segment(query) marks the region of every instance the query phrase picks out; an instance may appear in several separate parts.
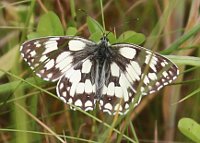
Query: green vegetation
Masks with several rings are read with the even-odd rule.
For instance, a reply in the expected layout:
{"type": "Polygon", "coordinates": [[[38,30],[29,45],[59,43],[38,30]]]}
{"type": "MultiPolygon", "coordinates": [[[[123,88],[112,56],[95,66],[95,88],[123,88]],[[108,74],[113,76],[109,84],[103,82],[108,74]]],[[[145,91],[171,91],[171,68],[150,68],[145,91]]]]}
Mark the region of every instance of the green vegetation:
{"type": "Polygon", "coordinates": [[[9,142],[18,143],[51,142],[49,143],[64,142],[89,142],[93,143],[100,142],[114,142],[118,143],[125,142],[173,142],[200,142],[199,133],[200,135],[200,106],[200,41],[200,16],[199,12],[200,4],[198,0],[150,1],[139,0],[135,1],[121,0],[110,0],[106,1],[100,0],[95,1],[77,0],[76,1],[70,0],[9,0],[7,1],[0,1],[0,102],[0,142],[5,143],[9,142]],[[99,112],[98,107],[95,111],[86,112],[81,110],[73,111],[57,97],[55,91],[56,83],[47,82],[37,77],[34,73],[22,59],[19,52],[20,45],[27,40],[47,36],[77,35],[98,42],[102,35],[108,33],[109,43],[118,43],[122,42],[138,44],[144,47],[162,54],[169,58],[178,65],[180,72],[178,79],[171,84],[155,94],[143,97],[143,99],[136,109],[124,116],[111,116],[105,113],[99,112]]]}

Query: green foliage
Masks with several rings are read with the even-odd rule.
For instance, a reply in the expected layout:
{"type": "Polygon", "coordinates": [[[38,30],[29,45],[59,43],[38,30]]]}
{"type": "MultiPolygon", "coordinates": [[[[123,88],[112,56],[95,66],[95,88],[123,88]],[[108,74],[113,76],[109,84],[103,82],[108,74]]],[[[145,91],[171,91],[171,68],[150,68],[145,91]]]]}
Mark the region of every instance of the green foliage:
{"type": "Polygon", "coordinates": [[[185,65],[198,66],[196,67],[200,66],[200,57],[188,56],[179,56],[175,55],[177,56],[173,55],[166,55],[166,57],[173,60],[176,64],[180,65],[184,65],[187,64],[185,65]]]}
{"type": "Polygon", "coordinates": [[[38,24],[36,32],[31,33],[28,35],[28,39],[39,38],[39,37],[50,36],[62,36],[64,35],[64,31],[61,23],[57,15],[53,12],[49,12],[41,16],[38,24]]]}
{"type": "Polygon", "coordinates": [[[94,32],[96,33],[92,33],[89,38],[90,39],[93,41],[98,42],[102,36],[102,33],[100,32],[94,32]]]}
{"type": "Polygon", "coordinates": [[[110,43],[129,43],[140,44],[144,42],[145,41],[145,37],[144,35],[140,33],[136,33],[135,31],[130,31],[130,30],[125,32],[120,35],[118,39],[116,37],[112,32],[107,31],[103,31],[103,28],[101,24],[99,23],[94,19],[88,16],[87,19],[87,23],[90,34],[91,34],[89,38],[92,40],[97,42],[103,35],[107,35],[108,39],[109,39],[110,43]]]}
{"type": "Polygon", "coordinates": [[[68,35],[72,36],[76,35],[78,31],[77,30],[75,27],[68,27],[66,31],[66,35],[68,35]]]}
{"type": "Polygon", "coordinates": [[[169,54],[175,51],[179,48],[180,48],[180,46],[190,38],[194,36],[194,35],[200,31],[200,26],[198,23],[197,25],[193,27],[182,36],[171,44],[171,46],[165,50],[160,53],[165,54],[169,54]]]}
{"type": "Polygon", "coordinates": [[[64,35],[64,31],[61,23],[57,15],[53,12],[48,12],[48,13],[42,16],[41,17],[39,23],[38,22],[37,32],[43,36],[50,35],[52,36],[57,35],[61,36],[64,35]]]}
{"type": "Polygon", "coordinates": [[[182,0],[171,1],[167,4],[159,0],[159,5],[155,5],[151,0],[144,3],[138,3],[132,7],[132,3],[128,1],[91,1],[90,6],[83,1],[76,1],[72,0],[68,1],[62,1],[59,6],[59,1],[54,0],[52,1],[44,0],[39,3],[35,0],[25,1],[18,1],[14,0],[0,2],[1,6],[0,10],[0,51],[1,55],[0,60],[1,70],[0,74],[1,80],[0,90],[1,98],[1,115],[2,126],[0,129],[2,138],[1,142],[18,142],[22,143],[29,142],[58,142],[58,135],[68,142],[137,142],[142,141],[151,142],[174,142],[174,140],[181,142],[187,142],[188,138],[195,142],[200,142],[199,135],[199,124],[192,119],[194,119],[199,122],[199,108],[200,98],[199,80],[200,80],[198,67],[200,66],[199,34],[200,28],[197,1],[180,1],[182,0]],[[154,49],[155,47],[155,52],[159,51],[174,62],[180,67],[180,74],[178,80],[169,86],[167,90],[158,92],[163,96],[156,96],[151,95],[142,99],[142,106],[138,105],[136,112],[131,112],[124,116],[111,116],[98,110],[87,112],[81,110],[73,111],[68,108],[64,108],[64,103],[61,102],[56,95],[56,83],[45,82],[34,74],[25,62],[24,63],[19,55],[19,50],[20,44],[26,40],[28,34],[28,40],[46,36],[78,35],[87,39],[85,35],[89,35],[89,39],[98,42],[102,36],[107,36],[111,44],[116,43],[125,43],[144,44],[144,47],[154,49]],[[184,108],[178,115],[176,109],[179,104],[183,104],[184,108]],[[177,119],[182,115],[192,117],[190,118],[184,118],[180,120],[177,128],[177,119]],[[85,11],[84,15],[80,16],[77,10],[79,8],[85,11]],[[130,19],[140,17],[137,22],[132,23],[130,19]],[[113,28],[117,31],[106,31],[105,27],[113,28]],[[159,131],[156,135],[159,140],[155,140],[154,134],[159,131]],[[172,127],[170,129],[162,128],[168,126],[172,127]],[[162,117],[166,122],[161,122],[162,117]],[[191,103],[194,107],[191,111],[191,103]],[[163,102],[159,99],[163,97],[163,102]],[[23,106],[23,110],[18,106],[23,106]],[[163,137],[168,137],[165,141],[163,137]],[[172,52],[177,54],[170,55],[172,52]],[[196,71],[197,76],[193,75],[196,71]],[[162,103],[163,110],[160,108],[162,103]],[[181,102],[186,100],[190,102],[181,102]],[[143,108],[148,105],[149,108],[143,108]],[[144,32],[144,34],[136,32],[144,32]],[[26,113],[24,109],[28,109],[26,113]],[[173,136],[170,132],[174,132],[173,136]],[[182,133],[187,137],[183,137],[182,133]],[[173,18],[178,18],[178,21],[173,18]]]}
{"type": "MultiPolygon", "coordinates": [[[[94,40],[92,41],[98,42],[101,38],[103,35],[107,35],[108,39],[109,39],[110,43],[122,43],[120,42],[131,43],[140,44],[144,42],[145,38],[145,37],[143,34],[134,32],[135,31],[127,31],[121,34],[117,40],[116,37],[113,33],[108,31],[104,31],[102,25],[97,21],[91,17],[88,16],[87,19],[87,24],[90,35],[89,39],[94,40]]],[[[28,39],[32,39],[47,36],[62,36],[64,35],[64,31],[61,23],[57,15],[53,12],[49,12],[43,15],[42,15],[39,21],[36,32],[33,32],[28,35],[28,39]]],[[[66,31],[66,35],[68,35],[73,36],[77,34],[77,30],[76,27],[71,27],[68,27],[66,31]]]]}
{"type": "Polygon", "coordinates": [[[179,130],[187,137],[194,141],[194,142],[199,143],[200,141],[200,124],[197,123],[197,122],[190,118],[183,118],[179,120],[178,125],[179,130]]]}
{"type": "Polygon", "coordinates": [[[88,29],[90,33],[97,33],[95,32],[100,33],[104,34],[102,33],[106,31],[103,30],[103,27],[98,23],[100,22],[98,22],[94,19],[88,16],[87,19],[87,23],[88,29]]]}
{"type": "Polygon", "coordinates": [[[145,36],[144,35],[140,33],[136,33],[135,31],[127,31],[123,33],[119,36],[119,37],[117,41],[117,42],[122,43],[131,43],[138,44],[138,45],[144,42],[145,40],[145,36]]]}
{"type": "MultiPolygon", "coordinates": [[[[1,57],[0,56],[0,60],[1,70],[5,71],[9,71],[13,66],[16,60],[16,54],[18,51],[18,47],[16,47],[12,49],[5,54],[1,57]],[[9,60],[9,64],[4,64],[8,62],[9,60]]],[[[0,72],[0,77],[2,77],[5,73],[4,72],[0,72]]]]}

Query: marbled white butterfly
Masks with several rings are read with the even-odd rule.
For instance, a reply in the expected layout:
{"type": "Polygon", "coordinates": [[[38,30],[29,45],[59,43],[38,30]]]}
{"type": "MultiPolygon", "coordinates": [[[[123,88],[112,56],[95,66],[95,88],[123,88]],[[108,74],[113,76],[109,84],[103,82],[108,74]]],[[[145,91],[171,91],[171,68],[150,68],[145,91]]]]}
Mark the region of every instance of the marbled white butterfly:
{"type": "MultiPolygon", "coordinates": [[[[24,59],[38,76],[45,80],[55,82],[53,81],[58,81],[56,89],[58,96],[66,103],[72,104],[86,111],[95,109],[97,101],[101,111],[111,114],[118,112],[121,114],[127,113],[130,105],[134,100],[136,93],[140,92],[140,96],[150,94],[160,89],[164,86],[170,83],[175,79],[176,79],[179,72],[177,66],[168,59],[158,54],[137,45],[124,43],[110,44],[106,36],[102,37],[99,43],[96,43],[79,37],[61,36],[54,36],[50,37],[47,37],[36,39],[23,43],[20,49],[21,54],[24,59]],[[143,72],[148,65],[148,69],[146,73],[143,72]],[[142,82],[142,86],[138,85],[142,82]]],[[[141,97],[136,105],[140,102],[141,97]]]]}

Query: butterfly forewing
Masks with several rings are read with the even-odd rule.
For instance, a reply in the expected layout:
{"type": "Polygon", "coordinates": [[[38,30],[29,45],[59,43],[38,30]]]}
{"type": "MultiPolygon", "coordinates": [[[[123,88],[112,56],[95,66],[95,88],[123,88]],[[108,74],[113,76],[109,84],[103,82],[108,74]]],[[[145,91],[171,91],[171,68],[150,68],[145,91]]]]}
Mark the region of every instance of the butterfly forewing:
{"type": "Polygon", "coordinates": [[[164,86],[170,83],[175,79],[176,79],[179,71],[178,70],[177,66],[174,64],[168,59],[161,55],[157,53],[155,53],[137,45],[129,44],[114,44],[116,45],[112,45],[113,49],[118,53],[115,59],[114,60],[121,69],[125,76],[131,84],[134,90],[138,92],[139,91],[142,95],[146,95],[150,93],[152,93],[159,90],[160,89],[164,86]],[[140,82],[142,82],[141,86],[139,86],[140,82]]]}
{"type": "Polygon", "coordinates": [[[72,37],[64,36],[62,37],[48,37],[36,39],[26,42],[22,45],[20,50],[21,54],[24,59],[29,65],[37,75],[45,80],[54,81],[58,80],[62,75],[74,65],[78,62],[86,57],[92,52],[94,48],[93,48],[96,44],[88,40],[83,39],[78,37],[72,37]]]}

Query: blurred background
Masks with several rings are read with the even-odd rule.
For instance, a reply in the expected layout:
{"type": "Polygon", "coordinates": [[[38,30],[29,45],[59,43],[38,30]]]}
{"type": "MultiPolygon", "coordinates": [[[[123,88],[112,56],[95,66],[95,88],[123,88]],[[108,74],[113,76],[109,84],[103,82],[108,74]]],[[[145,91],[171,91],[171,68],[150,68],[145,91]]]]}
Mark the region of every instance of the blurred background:
{"type": "Polygon", "coordinates": [[[28,34],[36,31],[41,16],[52,10],[58,16],[65,32],[68,27],[75,27],[78,31],[77,35],[88,38],[90,35],[86,22],[88,15],[102,24],[102,15],[100,1],[98,0],[0,0],[0,104],[0,142],[5,143],[11,142],[30,143],[44,142],[45,143],[68,142],[144,142],[149,143],[172,142],[179,143],[192,142],[192,140],[182,134],[178,127],[179,120],[185,117],[190,118],[200,123],[200,98],[199,94],[200,84],[200,69],[198,69],[200,53],[200,36],[199,32],[200,28],[200,19],[199,12],[200,0],[194,0],[109,0],[103,1],[103,12],[105,19],[106,30],[113,32],[118,36],[125,31],[132,30],[145,35],[146,40],[140,45],[150,49],[154,49],[158,52],[169,55],[177,55],[176,61],[172,59],[178,66],[180,70],[180,74],[177,80],[157,93],[144,97],[141,103],[137,107],[128,117],[118,117],[95,111],[85,114],[79,111],[73,111],[61,101],[55,98],[56,94],[55,91],[56,83],[45,82],[35,76],[27,64],[23,62],[19,52],[19,48],[22,43],[27,40],[28,34]],[[112,126],[117,130],[112,130],[112,126]],[[188,99],[184,100],[186,96],[188,99]],[[168,51],[167,49],[173,49],[168,51]]]}

